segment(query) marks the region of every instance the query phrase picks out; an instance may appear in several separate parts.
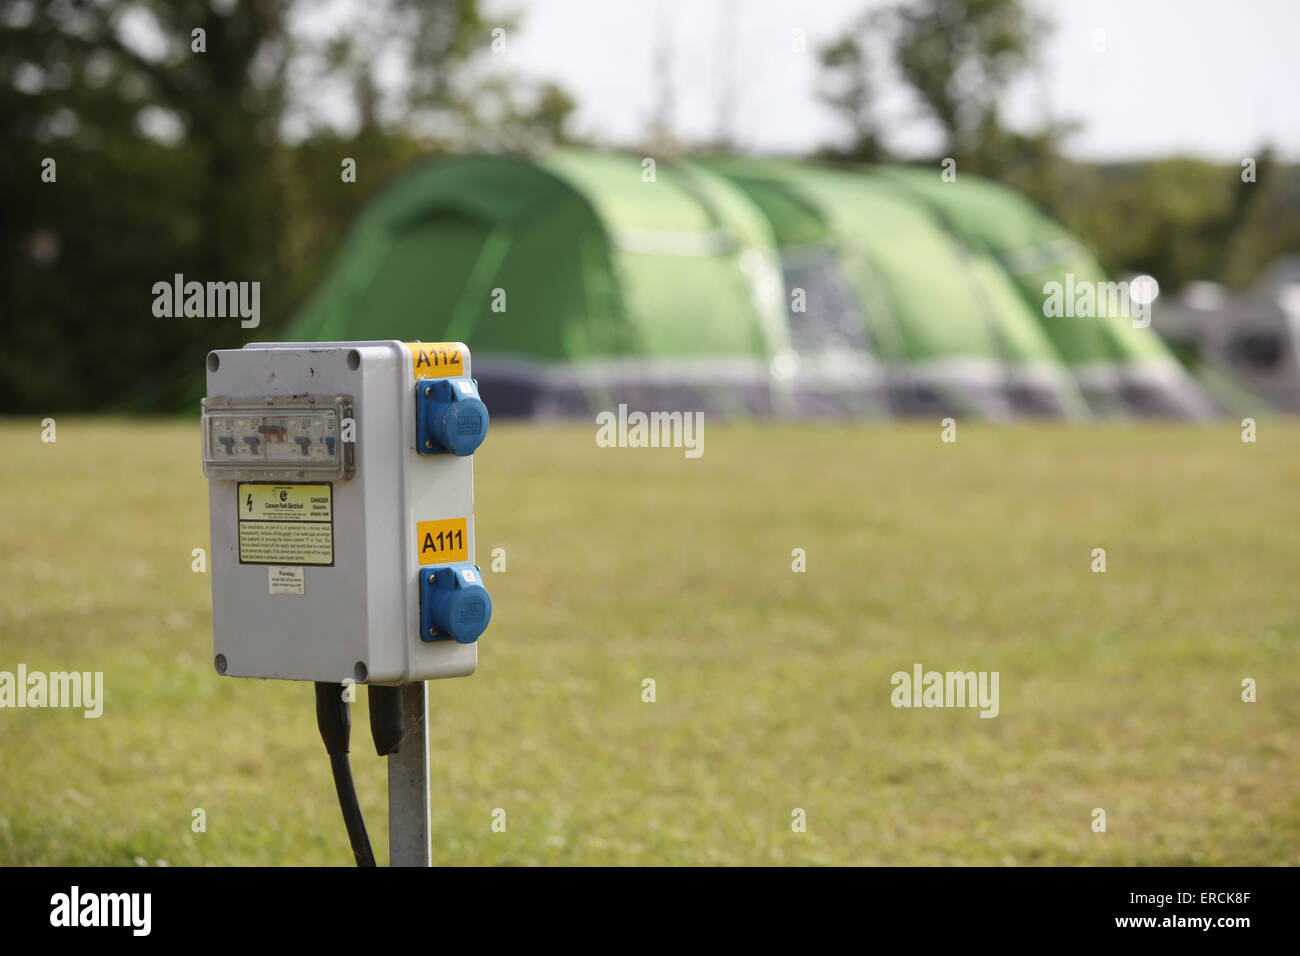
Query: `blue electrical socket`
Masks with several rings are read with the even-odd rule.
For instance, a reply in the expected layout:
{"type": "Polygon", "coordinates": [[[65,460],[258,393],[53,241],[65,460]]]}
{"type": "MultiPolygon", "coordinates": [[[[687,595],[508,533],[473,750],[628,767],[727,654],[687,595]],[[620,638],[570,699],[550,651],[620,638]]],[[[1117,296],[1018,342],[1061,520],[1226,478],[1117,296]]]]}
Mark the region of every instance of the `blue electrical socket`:
{"type": "Polygon", "coordinates": [[[485,439],[489,425],[489,413],[479,394],[476,381],[467,378],[418,381],[416,391],[416,449],[421,454],[451,454],[462,457],[472,454],[485,439]]]}
{"type": "Polygon", "coordinates": [[[463,644],[475,643],[490,621],[492,610],[491,598],[483,584],[481,570],[475,565],[467,563],[420,567],[420,615],[421,639],[427,642],[454,640],[463,644]]]}

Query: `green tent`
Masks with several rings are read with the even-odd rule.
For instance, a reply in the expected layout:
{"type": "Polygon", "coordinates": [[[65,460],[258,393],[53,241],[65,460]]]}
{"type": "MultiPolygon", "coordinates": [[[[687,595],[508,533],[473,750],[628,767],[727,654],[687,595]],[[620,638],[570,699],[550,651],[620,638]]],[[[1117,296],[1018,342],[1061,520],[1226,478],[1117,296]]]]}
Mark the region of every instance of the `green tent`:
{"type": "Polygon", "coordinates": [[[283,335],[287,340],[406,339],[465,341],[473,351],[475,375],[495,415],[580,416],[624,402],[643,409],[708,411],[731,415],[829,415],[965,413],[995,418],[1028,413],[1082,417],[1089,410],[1077,383],[1094,372],[1094,361],[1160,364],[1166,356],[1153,334],[1131,336],[1110,328],[1091,352],[1077,343],[1099,333],[1052,328],[1031,292],[1038,275],[1008,267],[1015,250],[1031,247],[1015,229],[1029,221],[1034,241],[1053,225],[1004,196],[1005,225],[980,224],[986,210],[923,184],[923,174],[894,169],[847,171],[776,161],[728,159],[655,163],[632,156],[563,149],[537,161],[501,156],[467,156],[424,164],[388,189],[363,212],[328,279],[283,335]]]}
{"type": "Polygon", "coordinates": [[[770,388],[770,356],[789,351],[779,263],[768,222],[733,186],[706,171],[662,165],[650,174],[635,157],[559,151],[540,164],[502,156],[463,157],[426,164],[394,185],[363,214],[329,279],[284,335],[296,341],[383,338],[465,341],[472,349],[476,377],[495,414],[571,415],[621,402],[667,410],[708,408],[729,414],[767,414],[781,410],[779,393],[770,388]]]}
{"type": "Polygon", "coordinates": [[[1100,316],[1090,318],[1043,315],[1048,283],[1057,283],[1062,289],[1105,284],[1109,279],[1090,252],[1061,227],[1026,199],[1005,186],[964,175],[945,183],[935,172],[881,166],[875,173],[902,187],[936,213],[967,246],[997,266],[1007,276],[1034,314],[1096,411],[1195,417],[1215,411],[1211,402],[1150,328],[1134,326],[1141,318],[1114,308],[1099,308],[1100,316]]]}
{"type": "MultiPolygon", "coordinates": [[[[786,268],[786,283],[791,291],[834,283],[837,272],[883,366],[891,408],[902,415],[956,410],[992,417],[1031,413],[1079,417],[1087,411],[1074,380],[1036,318],[998,264],[954,235],[938,215],[891,181],[872,173],[838,170],[785,162],[723,159],[709,164],[744,188],[774,223],[786,268]]],[[[812,321],[825,326],[823,304],[812,317],[791,313],[792,328],[812,321]]]]}

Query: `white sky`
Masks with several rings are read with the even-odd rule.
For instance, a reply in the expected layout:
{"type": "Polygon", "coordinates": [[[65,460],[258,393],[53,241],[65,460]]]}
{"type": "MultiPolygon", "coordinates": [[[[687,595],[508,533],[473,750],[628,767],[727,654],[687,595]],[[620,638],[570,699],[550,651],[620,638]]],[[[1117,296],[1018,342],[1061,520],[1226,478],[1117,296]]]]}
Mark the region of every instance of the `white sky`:
{"type": "MultiPolygon", "coordinates": [[[[1014,125],[1034,126],[1046,106],[1056,117],[1079,120],[1083,130],[1069,142],[1069,154],[1084,159],[1136,158],[1184,153],[1235,162],[1269,140],[1288,158],[1300,158],[1300,0],[1030,0],[1054,25],[1034,76],[1009,93],[1003,112],[1014,125]],[[1093,50],[1096,30],[1104,31],[1105,52],[1093,50]]],[[[865,8],[882,6],[881,0],[531,0],[502,0],[488,4],[488,10],[512,8],[522,11],[520,30],[510,37],[500,65],[533,77],[555,79],[580,102],[574,129],[608,143],[631,144],[643,140],[660,98],[654,59],[666,30],[670,45],[674,131],[688,142],[711,138],[726,88],[734,89],[733,138],[738,149],[759,152],[805,152],[837,137],[841,128],[816,98],[816,49],[865,8]],[[806,32],[807,53],[792,50],[795,29],[806,32]]],[[[914,120],[909,100],[900,88],[883,90],[889,144],[903,152],[934,148],[933,130],[914,120]]]]}

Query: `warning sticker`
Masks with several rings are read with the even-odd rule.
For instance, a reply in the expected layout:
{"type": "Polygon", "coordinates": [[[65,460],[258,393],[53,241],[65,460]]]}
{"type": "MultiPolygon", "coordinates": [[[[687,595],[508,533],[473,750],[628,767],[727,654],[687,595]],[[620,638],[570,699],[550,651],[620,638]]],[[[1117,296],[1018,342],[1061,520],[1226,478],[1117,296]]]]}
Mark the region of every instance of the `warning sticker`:
{"type": "Polygon", "coordinates": [[[296,566],[270,566],[268,570],[269,594],[303,594],[305,590],[305,573],[304,568],[296,566]]]}
{"type": "Polygon", "coordinates": [[[468,561],[467,518],[458,518],[417,522],[418,564],[422,565],[441,564],[468,561]]]}
{"type": "Polygon", "coordinates": [[[243,483],[239,485],[240,500],[240,520],[330,521],[332,517],[332,487],[328,484],[261,484],[243,483]]]}
{"type": "Polygon", "coordinates": [[[405,343],[412,354],[413,362],[413,373],[416,380],[464,375],[464,365],[462,347],[457,343],[405,343]]]}
{"type": "MultiPolygon", "coordinates": [[[[238,483],[237,489],[239,559],[241,564],[296,565],[333,565],[332,484],[238,483]]],[[[303,593],[299,591],[277,591],[274,570],[271,575],[272,593],[303,593]]]]}

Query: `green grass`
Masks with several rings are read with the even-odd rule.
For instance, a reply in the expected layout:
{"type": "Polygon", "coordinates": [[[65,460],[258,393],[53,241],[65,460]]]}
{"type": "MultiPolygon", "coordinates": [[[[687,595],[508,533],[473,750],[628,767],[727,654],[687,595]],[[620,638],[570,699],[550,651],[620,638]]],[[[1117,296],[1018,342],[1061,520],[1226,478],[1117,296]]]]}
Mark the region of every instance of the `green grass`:
{"type": "MultiPolygon", "coordinates": [[[[495,426],[476,464],[479,563],[504,547],[508,571],[486,574],[496,607],[474,678],[430,683],[435,863],[515,864],[781,863],[980,864],[1300,864],[1300,541],[1300,425],[1265,421],[1253,446],[1230,421],[1210,426],[961,426],[958,444],[941,444],[938,425],[707,426],[703,459],[664,449],[597,449],[593,427],[495,426]],[[990,721],[969,710],[893,709],[889,676],[918,662],[937,670],[999,670],[1002,713],[990,721]],[[1090,573],[1091,548],[1107,548],[1108,573],[1090,573]],[[1258,703],[1240,701],[1242,678],[1258,680],[1258,703]],[[1091,832],[1092,808],[1107,810],[1107,833],[1091,832]],[[807,810],[808,832],[790,831],[794,807],[807,810]],[[807,550],[807,573],[791,572],[793,548],[807,550]],[[495,807],[507,810],[507,832],[490,831],[495,807]],[[640,700],[645,677],[657,681],[657,702],[640,700]]],[[[107,691],[102,719],[64,710],[0,710],[0,864],[342,864],[351,861],[307,684],[220,679],[212,669],[208,577],[191,571],[191,549],[209,545],[196,424],[59,419],[57,444],[42,444],[36,420],[0,422],[0,670],[103,670],[107,691]],[[191,832],[194,807],[207,811],[207,832],[191,832]]],[[[353,761],[376,852],[387,859],[385,774],[369,743],[363,694],[354,714],[353,761]]]]}

